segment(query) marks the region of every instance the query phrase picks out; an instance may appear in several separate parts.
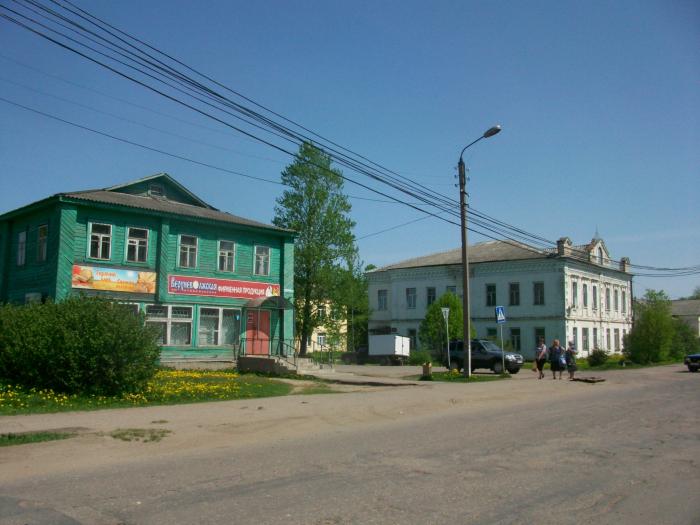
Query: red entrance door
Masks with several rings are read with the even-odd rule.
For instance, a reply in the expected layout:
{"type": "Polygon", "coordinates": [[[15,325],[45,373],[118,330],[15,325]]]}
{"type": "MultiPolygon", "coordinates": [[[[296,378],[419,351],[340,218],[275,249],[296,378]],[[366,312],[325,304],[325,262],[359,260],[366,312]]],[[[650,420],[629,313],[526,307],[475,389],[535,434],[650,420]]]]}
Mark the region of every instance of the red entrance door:
{"type": "Polygon", "coordinates": [[[270,310],[247,310],[246,333],[246,352],[250,355],[269,355],[270,331],[270,310]]]}

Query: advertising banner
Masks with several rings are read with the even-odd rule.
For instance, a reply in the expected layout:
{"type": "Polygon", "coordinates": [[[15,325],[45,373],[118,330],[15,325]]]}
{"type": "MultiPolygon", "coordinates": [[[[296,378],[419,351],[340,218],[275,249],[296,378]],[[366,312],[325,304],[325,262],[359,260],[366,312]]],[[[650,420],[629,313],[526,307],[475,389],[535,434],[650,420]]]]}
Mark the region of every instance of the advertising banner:
{"type": "Polygon", "coordinates": [[[280,284],[275,284],[247,281],[191,276],[168,275],[168,292],[172,294],[219,297],[230,298],[255,299],[280,295],[280,284]]]}
{"type": "Polygon", "coordinates": [[[86,289],[117,292],[136,293],[146,293],[151,294],[155,293],[156,279],[156,274],[155,272],[80,265],[73,265],[72,274],[72,287],[79,289],[86,289]]]}

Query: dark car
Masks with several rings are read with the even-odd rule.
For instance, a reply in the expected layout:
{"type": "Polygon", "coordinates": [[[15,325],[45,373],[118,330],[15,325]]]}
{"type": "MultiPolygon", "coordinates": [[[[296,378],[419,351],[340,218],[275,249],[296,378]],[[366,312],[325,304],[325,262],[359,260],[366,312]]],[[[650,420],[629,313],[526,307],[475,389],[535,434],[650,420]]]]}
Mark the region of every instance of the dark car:
{"type": "MultiPolygon", "coordinates": [[[[503,362],[505,359],[505,366],[507,371],[512,374],[518,373],[523,364],[523,359],[522,355],[515,353],[505,352],[498,346],[489,340],[479,339],[473,339],[471,342],[471,365],[472,371],[476,369],[489,369],[498,374],[503,373],[503,362]]],[[[452,341],[450,344],[450,367],[454,369],[463,369],[465,365],[465,355],[462,341],[452,341]]],[[[446,359],[444,365],[448,365],[446,359]]]]}
{"type": "Polygon", "coordinates": [[[684,360],[684,364],[687,365],[689,372],[697,372],[700,368],[700,354],[691,354],[686,356],[684,360]]]}

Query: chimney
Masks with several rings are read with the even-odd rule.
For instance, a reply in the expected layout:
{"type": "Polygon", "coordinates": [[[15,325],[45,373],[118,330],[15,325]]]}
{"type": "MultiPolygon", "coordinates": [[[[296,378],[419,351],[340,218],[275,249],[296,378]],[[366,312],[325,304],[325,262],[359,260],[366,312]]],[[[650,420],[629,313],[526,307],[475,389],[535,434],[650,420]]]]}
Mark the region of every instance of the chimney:
{"type": "Polygon", "coordinates": [[[571,248],[572,244],[571,240],[567,237],[561,237],[557,242],[557,255],[561,257],[567,256],[571,256],[571,248]]]}
{"type": "Polygon", "coordinates": [[[630,259],[627,257],[621,257],[619,265],[620,271],[627,273],[629,272],[630,259]]]}

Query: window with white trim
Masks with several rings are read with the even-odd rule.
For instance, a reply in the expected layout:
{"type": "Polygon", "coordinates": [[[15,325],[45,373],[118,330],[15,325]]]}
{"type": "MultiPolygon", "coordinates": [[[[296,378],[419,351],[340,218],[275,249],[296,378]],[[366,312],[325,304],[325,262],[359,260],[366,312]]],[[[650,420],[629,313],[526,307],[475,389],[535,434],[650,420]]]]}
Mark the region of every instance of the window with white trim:
{"type": "Polygon", "coordinates": [[[592,306],[593,310],[597,310],[598,308],[598,304],[597,287],[594,285],[592,288],[592,306]]]}
{"type": "Polygon", "coordinates": [[[544,286],[544,282],[533,282],[533,305],[544,305],[545,303],[544,286]]]}
{"type": "Polygon", "coordinates": [[[606,287],[605,292],[605,309],[608,313],[611,309],[611,297],[610,288],[606,287]]]}
{"type": "Polygon", "coordinates": [[[627,310],[626,293],[625,291],[622,291],[622,311],[623,315],[627,310]]]}
{"type": "Polygon", "coordinates": [[[180,235],[179,265],[180,267],[187,268],[196,268],[198,240],[196,236],[180,235]]]}
{"type": "Polygon", "coordinates": [[[426,292],[426,302],[427,306],[429,306],[436,301],[436,288],[434,287],[427,287],[426,292]]]}
{"type": "Polygon", "coordinates": [[[37,232],[37,262],[45,262],[47,259],[48,251],[47,253],[48,243],[48,225],[44,224],[38,227],[37,232]]]}
{"type": "Polygon", "coordinates": [[[571,304],[572,308],[576,309],[578,302],[578,282],[576,281],[572,281],[571,286],[572,295],[571,304]]]}
{"type": "Polygon", "coordinates": [[[240,330],[241,310],[237,309],[210,307],[200,307],[199,313],[198,336],[198,346],[231,346],[239,342],[240,338],[240,330]]]}
{"type": "Polygon", "coordinates": [[[255,248],[254,274],[266,276],[270,274],[270,248],[266,246],[260,246],[256,245],[255,248]]]}
{"type": "Polygon", "coordinates": [[[486,284],[486,306],[496,306],[496,284],[486,284]]]}
{"type": "Polygon", "coordinates": [[[509,298],[510,300],[509,305],[516,306],[520,305],[520,288],[519,283],[509,283],[509,298]]]}
{"type": "Polygon", "coordinates": [[[618,290],[614,290],[614,296],[613,294],[614,300],[614,311],[617,312],[619,311],[619,292],[618,290]]]}
{"type": "Polygon", "coordinates": [[[218,261],[218,267],[219,271],[230,272],[234,272],[234,267],[235,245],[233,241],[219,240],[218,261]]]}
{"type": "Polygon", "coordinates": [[[109,260],[111,257],[111,248],[112,226],[108,224],[94,223],[90,223],[90,240],[89,257],[93,259],[109,260]]]}
{"type": "Polygon", "coordinates": [[[143,228],[127,227],[127,254],[126,258],[128,262],[135,262],[144,263],[147,261],[148,253],[148,240],[149,234],[148,229],[143,228]]]}
{"type": "Polygon", "coordinates": [[[584,283],[582,287],[583,303],[583,307],[586,308],[588,307],[588,285],[584,283]]]}
{"type": "Polygon", "coordinates": [[[582,346],[584,351],[588,351],[590,349],[589,334],[589,328],[582,328],[582,346]]]}
{"type": "Polygon", "coordinates": [[[408,309],[415,309],[416,307],[416,290],[415,286],[410,288],[406,288],[406,304],[408,309]]]}
{"type": "Polygon", "coordinates": [[[385,288],[377,291],[378,304],[377,309],[379,311],[386,311],[388,308],[388,292],[385,288]]]}
{"type": "Polygon", "coordinates": [[[192,343],[192,312],[193,308],[191,306],[165,305],[151,304],[153,305],[146,305],[146,324],[155,328],[158,330],[158,344],[166,346],[190,346],[192,343]]]}
{"type": "Polygon", "coordinates": [[[27,231],[22,231],[18,233],[17,252],[17,258],[16,260],[17,266],[23,266],[26,261],[26,243],[27,231]]]}

